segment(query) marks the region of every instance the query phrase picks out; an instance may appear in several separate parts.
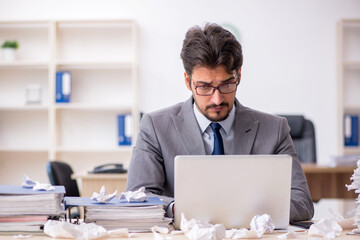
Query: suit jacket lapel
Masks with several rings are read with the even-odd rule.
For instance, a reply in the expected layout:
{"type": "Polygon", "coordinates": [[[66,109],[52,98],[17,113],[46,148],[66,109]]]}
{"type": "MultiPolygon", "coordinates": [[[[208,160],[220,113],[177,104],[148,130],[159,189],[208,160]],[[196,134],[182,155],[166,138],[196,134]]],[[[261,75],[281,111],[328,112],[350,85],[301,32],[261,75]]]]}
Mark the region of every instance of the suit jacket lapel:
{"type": "Polygon", "coordinates": [[[250,154],[253,146],[258,129],[259,121],[257,120],[253,120],[249,114],[246,114],[247,108],[240,104],[240,103],[237,99],[235,103],[236,105],[236,111],[234,127],[234,144],[232,149],[232,154],[250,154]]]}
{"type": "Polygon", "coordinates": [[[184,103],[178,115],[172,116],[174,123],[176,129],[179,135],[181,143],[182,143],[186,151],[187,152],[183,154],[192,155],[204,155],[206,154],[204,145],[202,135],[195,116],[193,110],[193,99],[192,97],[184,103]]]}

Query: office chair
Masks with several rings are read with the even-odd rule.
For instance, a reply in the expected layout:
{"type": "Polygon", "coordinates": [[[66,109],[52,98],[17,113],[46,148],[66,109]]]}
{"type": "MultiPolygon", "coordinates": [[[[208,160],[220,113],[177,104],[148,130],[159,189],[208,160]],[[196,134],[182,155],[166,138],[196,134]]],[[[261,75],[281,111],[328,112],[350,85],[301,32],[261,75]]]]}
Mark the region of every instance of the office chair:
{"type": "Polygon", "coordinates": [[[66,191],[65,196],[80,196],[76,180],[71,179],[71,176],[73,173],[72,169],[67,163],[58,161],[49,161],[46,166],[50,182],[53,185],[62,185],[64,186],[66,191]]]}
{"type": "MultiPolygon", "coordinates": [[[[46,166],[47,171],[50,182],[53,185],[63,185],[65,188],[65,192],[66,190],[65,196],[69,196],[78,197],[80,196],[76,180],[71,179],[71,175],[73,174],[72,168],[67,163],[58,161],[49,161],[46,166]]],[[[76,207],[74,212],[74,210],[71,211],[71,216],[69,216],[73,219],[78,218],[81,216],[79,207],[76,207]]]]}
{"type": "Polygon", "coordinates": [[[299,155],[300,162],[305,163],[316,163],[316,146],[315,131],[314,124],[303,116],[301,115],[280,115],[286,118],[291,129],[290,134],[293,140],[296,150],[299,155]]]}

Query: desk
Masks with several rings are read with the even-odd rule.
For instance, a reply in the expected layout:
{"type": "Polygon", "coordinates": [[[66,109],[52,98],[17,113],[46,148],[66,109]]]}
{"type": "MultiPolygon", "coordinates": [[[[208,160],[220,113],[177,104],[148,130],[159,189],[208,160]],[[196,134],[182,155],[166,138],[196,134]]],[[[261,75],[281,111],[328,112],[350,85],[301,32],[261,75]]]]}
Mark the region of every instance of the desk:
{"type": "Polygon", "coordinates": [[[95,192],[99,192],[102,186],[104,185],[106,189],[107,194],[113,193],[116,189],[119,193],[124,192],[126,188],[127,174],[116,174],[110,173],[102,174],[82,173],[80,174],[74,174],[72,175],[72,179],[80,180],[81,184],[81,191],[80,189],[81,196],[87,197],[91,197],[94,191],[95,192]]]}
{"type": "Polygon", "coordinates": [[[302,167],[306,176],[311,196],[313,201],[318,201],[323,198],[334,198],[351,199],[355,199],[357,196],[354,191],[348,191],[344,184],[351,184],[350,178],[357,166],[350,167],[346,166],[332,167],[325,166],[321,166],[314,164],[302,164],[302,167]]]}
{"type": "MultiPolygon", "coordinates": [[[[117,240],[123,239],[130,240],[128,239],[145,240],[154,239],[154,235],[151,233],[140,233],[135,236],[137,237],[127,238],[110,238],[113,239],[119,239],[117,240]]],[[[346,230],[342,232],[341,236],[336,238],[336,239],[347,240],[357,240],[359,239],[359,235],[346,235],[346,230]]],[[[282,234],[284,233],[267,233],[262,236],[263,239],[272,240],[278,240],[277,236],[282,234]]],[[[36,236],[34,235],[29,239],[34,240],[51,240],[54,239],[46,235],[44,236],[36,236]]],[[[308,237],[307,233],[303,232],[299,232],[297,236],[297,239],[314,239],[314,237],[308,237]]],[[[168,235],[174,240],[187,240],[187,238],[183,235],[168,235]]],[[[10,235],[0,235],[0,240],[5,240],[13,237],[10,235]]],[[[319,238],[317,239],[321,239],[323,238],[319,238]]]]}
{"type": "MultiPolygon", "coordinates": [[[[335,167],[321,166],[314,164],[301,164],[307,179],[312,200],[316,202],[323,198],[355,199],[357,196],[354,191],[348,191],[344,184],[351,184],[350,179],[356,166],[352,167],[335,167]]],[[[80,174],[73,174],[72,178],[75,179],[80,180],[82,186],[81,189],[81,196],[87,196],[91,197],[93,192],[99,192],[102,185],[105,185],[107,193],[111,193],[118,189],[118,193],[125,191],[127,178],[127,174],[99,174],[84,173],[80,174]]]]}

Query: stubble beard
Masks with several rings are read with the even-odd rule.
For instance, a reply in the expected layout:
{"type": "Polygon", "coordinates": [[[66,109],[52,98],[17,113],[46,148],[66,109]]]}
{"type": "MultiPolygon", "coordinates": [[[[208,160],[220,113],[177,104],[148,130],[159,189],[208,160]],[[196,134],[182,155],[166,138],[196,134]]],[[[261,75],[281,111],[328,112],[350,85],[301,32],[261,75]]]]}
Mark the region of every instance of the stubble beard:
{"type": "Polygon", "coordinates": [[[228,117],[230,112],[229,105],[228,103],[222,103],[219,105],[217,105],[213,104],[205,107],[205,110],[201,109],[197,103],[196,104],[196,100],[195,103],[200,112],[209,120],[212,122],[219,122],[224,120],[228,117]],[[216,112],[214,113],[218,116],[214,117],[211,117],[207,112],[207,110],[212,108],[214,107],[218,107],[221,106],[226,107],[227,111],[225,115],[223,116],[219,115],[222,113],[220,112],[216,112]]]}

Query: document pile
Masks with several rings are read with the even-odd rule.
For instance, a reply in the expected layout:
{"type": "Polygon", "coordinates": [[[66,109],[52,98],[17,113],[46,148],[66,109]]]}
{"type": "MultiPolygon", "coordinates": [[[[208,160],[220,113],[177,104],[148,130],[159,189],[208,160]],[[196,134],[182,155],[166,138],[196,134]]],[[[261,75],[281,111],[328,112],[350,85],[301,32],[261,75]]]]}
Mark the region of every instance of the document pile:
{"type": "Polygon", "coordinates": [[[0,232],[4,233],[7,232],[42,232],[43,226],[49,218],[56,218],[65,215],[64,205],[62,203],[65,192],[65,188],[62,186],[56,186],[51,188],[54,190],[34,190],[34,188],[27,188],[22,186],[8,185],[0,185],[0,232]]]}
{"type": "Polygon", "coordinates": [[[163,208],[164,203],[158,197],[150,197],[143,201],[128,201],[127,199],[119,198],[113,198],[114,194],[113,193],[107,201],[103,201],[105,196],[100,196],[96,194],[94,198],[83,197],[64,197],[66,207],[80,206],[84,206],[84,222],[89,223],[94,222],[98,225],[102,226],[107,230],[112,230],[122,228],[128,228],[129,232],[144,232],[151,231],[151,227],[156,225],[160,227],[168,227],[172,220],[171,218],[165,218],[164,215],[165,212],[163,208]]]}
{"type": "Polygon", "coordinates": [[[350,185],[346,185],[346,186],[348,189],[349,190],[354,190],[356,191],[354,192],[359,194],[356,200],[357,208],[355,209],[356,213],[356,216],[354,220],[357,227],[357,228],[352,231],[352,233],[356,234],[360,234],[360,158],[357,162],[357,169],[355,169],[353,174],[351,178],[352,182],[350,185]]]}

